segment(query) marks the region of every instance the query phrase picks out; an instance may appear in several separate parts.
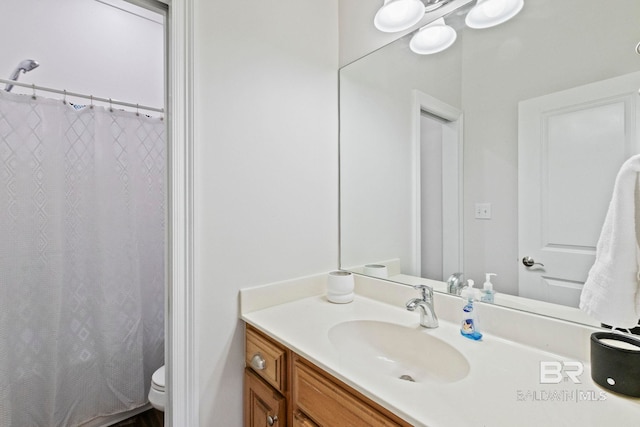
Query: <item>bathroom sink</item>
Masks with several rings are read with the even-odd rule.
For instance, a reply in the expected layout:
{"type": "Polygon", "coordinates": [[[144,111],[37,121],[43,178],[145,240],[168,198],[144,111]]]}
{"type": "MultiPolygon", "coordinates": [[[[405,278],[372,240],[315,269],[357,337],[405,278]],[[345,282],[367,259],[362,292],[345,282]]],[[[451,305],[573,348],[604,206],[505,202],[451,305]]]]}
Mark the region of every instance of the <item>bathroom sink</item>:
{"type": "Polygon", "coordinates": [[[346,363],[366,368],[369,372],[413,382],[451,383],[465,378],[469,372],[470,367],[466,358],[456,349],[444,341],[431,335],[427,329],[420,327],[413,328],[388,322],[364,320],[342,322],[329,329],[329,340],[346,363]]]}

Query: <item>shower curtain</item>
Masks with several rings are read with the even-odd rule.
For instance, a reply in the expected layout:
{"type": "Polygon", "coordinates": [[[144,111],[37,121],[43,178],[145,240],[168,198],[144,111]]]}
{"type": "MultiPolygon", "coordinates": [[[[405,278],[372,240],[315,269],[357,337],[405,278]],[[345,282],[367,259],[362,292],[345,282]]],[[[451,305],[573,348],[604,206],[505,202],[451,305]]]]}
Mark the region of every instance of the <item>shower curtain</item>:
{"type": "Polygon", "coordinates": [[[98,417],[122,412],[145,404],[153,371],[163,364],[164,358],[165,127],[160,119],[97,107],[78,108],[61,101],[14,94],[0,91],[0,427],[43,426],[74,426],[98,417]]]}

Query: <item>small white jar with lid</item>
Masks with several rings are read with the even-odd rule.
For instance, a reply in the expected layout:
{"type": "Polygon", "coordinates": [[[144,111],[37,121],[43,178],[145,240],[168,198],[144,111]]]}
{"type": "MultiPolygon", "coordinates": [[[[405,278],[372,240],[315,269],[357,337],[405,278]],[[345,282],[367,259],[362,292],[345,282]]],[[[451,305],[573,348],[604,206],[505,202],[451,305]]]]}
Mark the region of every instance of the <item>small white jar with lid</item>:
{"type": "Polygon", "coordinates": [[[380,264],[368,264],[363,267],[363,274],[373,277],[382,278],[388,278],[388,269],[386,265],[380,264]]]}
{"type": "Polygon", "coordinates": [[[327,299],[333,303],[349,303],[353,301],[354,295],[354,278],[351,272],[343,271],[333,271],[328,274],[327,281],[327,299]]]}

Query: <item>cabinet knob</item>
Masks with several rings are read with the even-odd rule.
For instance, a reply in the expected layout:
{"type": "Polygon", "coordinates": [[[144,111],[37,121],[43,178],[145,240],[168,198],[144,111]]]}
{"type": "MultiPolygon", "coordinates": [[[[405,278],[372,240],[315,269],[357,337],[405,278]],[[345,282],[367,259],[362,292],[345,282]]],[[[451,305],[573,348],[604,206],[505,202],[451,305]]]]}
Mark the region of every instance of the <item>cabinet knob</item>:
{"type": "Polygon", "coordinates": [[[262,357],[260,353],[256,353],[252,358],[250,362],[251,367],[256,370],[264,370],[266,366],[266,362],[264,358],[262,357]]]}
{"type": "Polygon", "coordinates": [[[273,426],[278,420],[278,418],[277,416],[271,417],[272,416],[267,416],[267,423],[269,426],[273,426]]]}

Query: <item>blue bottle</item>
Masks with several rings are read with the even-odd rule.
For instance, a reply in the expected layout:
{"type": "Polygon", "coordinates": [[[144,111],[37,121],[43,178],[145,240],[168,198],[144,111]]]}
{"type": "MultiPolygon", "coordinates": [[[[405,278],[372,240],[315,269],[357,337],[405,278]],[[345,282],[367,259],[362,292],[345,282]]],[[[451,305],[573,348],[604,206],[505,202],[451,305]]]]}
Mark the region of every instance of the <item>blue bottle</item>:
{"type": "Polygon", "coordinates": [[[478,319],[474,305],[475,291],[477,290],[473,288],[474,284],[474,280],[468,280],[468,287],[464,288],[461,294],[464,302],[463,311],[462,322],[460,330],[461,335],[472,340],[479,340],[482,338],[482,334],[479,330],[478,319]]]}

